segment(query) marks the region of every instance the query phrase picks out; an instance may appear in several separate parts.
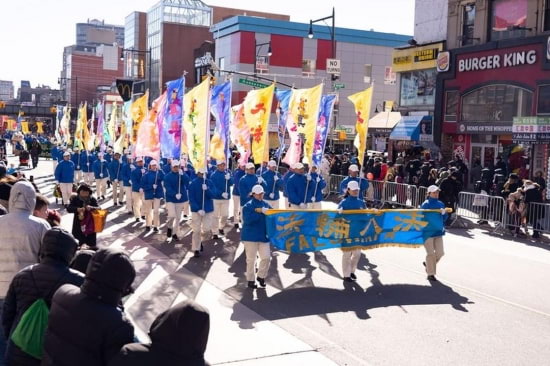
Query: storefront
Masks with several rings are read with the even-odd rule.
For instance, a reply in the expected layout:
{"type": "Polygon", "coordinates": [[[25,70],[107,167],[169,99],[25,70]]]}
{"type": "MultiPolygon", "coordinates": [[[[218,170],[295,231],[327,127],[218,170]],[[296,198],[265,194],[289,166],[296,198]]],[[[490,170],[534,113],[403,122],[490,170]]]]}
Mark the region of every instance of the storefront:
{"type": "Polygon", "coordinates": [[[373,150],[382,152],[387,151],[388,147],[389,135],[396,124],[400,121],[402,117],[400,112],[384,111],[377,114],[369,120],[368,129],[368,146],[373,150]]]}
{"type": "Polygon", "coordinates": [[[548,165],[540,162],[545,159],[539,152],[549,150],[543,140],[531,149],[532,142],[514,138],[513,131],[514,118],[543,116],[550,115],[550,56],[547,52],[547,44],[550,39],[543,37],[533,37],[488,43],[483,45],[444,52],[439,55],[438,70],[438,92],[436,99],[442,103],[436,103],[435,118],[443,120],[441,148],[444,159],[452,159],[457,155],[462,157],[470,166],[477,160],[484,167],[492,167],[499,156],[509,163],[509,171],[518,171],[523,166],[529,166],[529,177],[537,169],[544,171],[546,177],[548,165]],[[536,155],[537,167],[533,166],[536,155]]]}

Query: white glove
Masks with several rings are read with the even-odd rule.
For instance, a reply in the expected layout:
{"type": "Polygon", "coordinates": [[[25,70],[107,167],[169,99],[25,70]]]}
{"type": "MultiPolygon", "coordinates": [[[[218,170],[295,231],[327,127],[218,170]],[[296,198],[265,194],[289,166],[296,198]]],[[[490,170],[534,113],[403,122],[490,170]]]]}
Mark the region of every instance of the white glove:
{"type": "Polygon", "coordinates": [[[176,199],[179,200],[181,199],[182,195],[179,193],[178,192],[175,196],[176,199]]]}
{"type": "Polygon", "coordinates": [[[80,166],[76,166],[78,167],[75,169],[80,170],[80,166]]]}
{"type": "Polygon", "coordinates": [[[184,174],[183,171],[180,170],[179,173],[179,175],[183,175],[184,174]]]}
{"type": "Polygon", "coordinates": [[[311,175],[310,174],[306,174],[306,177],[307,181],[311,181],[312,179],[311,175]]]}
{"type": "Polygon", "coordinates": [[[204,191],[208,189],[207,185],[206,184],[202,184],[202,190],[204,191]]]}
{"type": "Polygon", "coordinates": [[[301,209],[305,209],[306,208],[306,204],[304,203],[300,203],[299,206],[301,209]]]}
{"type": "Polygon", "coordinates": [[[157,189],[157,185],[155,184],[153,184],[153,189],[156,190],[157,189]]]}
{"type": "Polygon", "coordinates": [[[343,210],[341,209],[339,209],[337,210],[338,214],[342,214],[343,212],[343,210]]]}
{"type": "Polygon", "coordinates": [[[199,210],[198,213],[200,216],[205,216],[205,211],[203,210],[199,210]]]}
{"type": "Polygon", "coordinates": [[[265,182],[263,178],[262,177],[258,177],[258,184],[263,184],[265,182]]]}
{"type": "Polygon", "coordinates": [[[311,198],[312,202],[316,202],[316,201],[315,197],[313,197],[311,198]]]}
{"type": "Polygon", "coordinates": [[[100,174],[100,178],[103,178],[103,174],[101,172],[100,174]]]}
{"type": "Polygon", "coordinates": [[[446,213],[446,209],[445,208],[441,208],[440,213],[441,211],[441,215],[445,215],[446,213]]]}
{"type": "Polygon", "coordinates": [[[146,170],[147,169],[143,168],[141,170],[142,174],[145,174],[146,170]]]}
{"type": "Polygon", "coordinates": [[[266,207],[262,207],[262,209],[261,209],[263,214],[265,214],[268,209],[266,207]]]}
{"type": "Polygon", "coordinates": [[[223,198],[226,199],[228,198],[228,193],[227,192],[223,192],[222,195],[223,198]]]}
{"type": "Polygon", "coordinates": [[[117,183],[118,183],[118,179],[114,179],[114,182],[117,183]]]}
{"type": "Polygon", "coordinates": [[[274,177],[274,181],[278,181],[279,179],[279,178],[276,174],[274,177]]]}
{"type": "Polygon", "coordinates": [[[225,179],[228,180],[232,177],[231,176],[230,173],[226,173],[225,175],[225,179]]]}
{"type": "Polygon", "coordinates": [[[320,177],[317,177],[316,180],[317,184],[318,183],[321,181],[320,177]]]}
{"type": "Polygon", "coordinates": [[[143,193],[143,189],[141,188],[140,187],[139,191],[142,195],[143,193]]]}
{"type": "Polygon", "coordinates": [[[275,196],[273,192],[269,194],[269,197],[272,199],[274,199],[274,195],[275,196]]]}
{"type": "Polygon", "coordinates": [[[130,167],[131,171],[135,170],[136,167],[134,165],[130,165],[130,167]]]}

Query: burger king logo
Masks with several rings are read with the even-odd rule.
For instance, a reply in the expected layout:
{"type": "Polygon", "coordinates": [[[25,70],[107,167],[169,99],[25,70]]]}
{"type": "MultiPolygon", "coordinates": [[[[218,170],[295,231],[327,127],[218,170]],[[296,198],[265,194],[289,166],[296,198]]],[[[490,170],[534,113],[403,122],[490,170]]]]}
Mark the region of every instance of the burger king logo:
{"type": "Polygon", "coordinates": [[[447,51],[443,52],[439,52],[436,63],[438,72],[445,72],[449,70],[450,60],[450,53],[447,51]]]}

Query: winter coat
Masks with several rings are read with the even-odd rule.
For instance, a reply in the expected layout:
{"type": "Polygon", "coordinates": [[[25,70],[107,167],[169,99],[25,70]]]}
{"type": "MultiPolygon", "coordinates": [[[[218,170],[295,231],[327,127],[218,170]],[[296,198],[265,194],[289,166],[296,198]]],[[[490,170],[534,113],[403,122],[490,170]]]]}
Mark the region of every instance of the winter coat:
{"type": "Polygon", "coordinates": [[[75,165],[75,170],[77,171],[81,170],[80,161],[81,153],[79,152],[77,153],[73,153],[70,158],[70,159],[75,165]]]}
{"type": "Polygon", "coordinates": [[[93,164],[93,168],[94,178],[97,179],[104,179],[109,178],[108,162],[105,160],[96,160],[93,164]]]}
{"type": "Polygon", "coordinates": [[[213,212],[214,209],[213,204],[213,190],[214,190],[211,180],[197,177],[190,183],[189,188],[189,200],[190,204],[191,212],[197,212],[203,209],[206,213],[213,212]],[[207,184],[207,190],[203,191],[202,186],[203,184],[207,184]],[[204,206],[203,203],[203,192],[204,192],[204,206]]]}
{"type": "Polygon", "coordinates": [[[130,177],[132,189],[132,192],[139,192],[142,187],[141,186],[141,182],[142,178],[146,172],[147,171],[144,167],[140,167],[136,166],[134,170],[131,171],[130,177]]]}
{"type": "Polygon", "coordinates": [[[106,248],[98,251],[92,259],[89,265],[84,282],[80,288],[73,285],[63,285],[58,289],[53,298],[44,343],[42,366],[92,366],[107,365],[110,360],[115,357],[124,345],[134,341],[134,329],[131,323],[126,319],[123,310],[120,306],[122,297],[128,294],[136,274],[135,270],[128,256],[120,250],[106,248]]]}
{"type": "Polygon", "coordinates": [[[74,183],[75,166],[73,162],[69,160],[62,160],[57,166],[54,173],[55,179],[57,181],[60,183],[74,183]]]}
{"type": "Polygon", "coordinates": [[[283,180],[281,174],[275,171],[269,170],[262,174],[262,177],[265,183],[265,189],[266,187],[264,198],[268,200],[274,200],[278,201],[280,197],[280,191],[283,187],[283,180]]]}
{"type": "Polygon", "coordinates": [[[93,165],[96,159],[96,157],[92,154],[85,151],[82,151],[80,155],[80,164],[81,168],[84,173],[92,173],[93,171],[93,165]]]}
{"type": "Polygon", "coordinates": [[[22,269],[38,262],[40,244],[44,235],[50,226],[46,220],[36,217],[32,215],[36,201],[36,195],[35,190],[31,183],[24,181],[19,181],[12,187],[9,202],[9,213],[0,217],[0,297],[4,296],[13,277],[22,269]]]}
{"type": "Polygon", "coordinates": [[[345,210],[355,210],[366,209],[366,205],[364,201],[358,197],[355,197],[350,195],[342,200],[338,205],[338,209],[345,210]]]}
{"type": "Polygon", "coordinates": [[[453,178],[449,177],[443,179],[440,184],[439,188],[441,189],[440,196],[440,200],[445,203],[446,207],[454,207],[454,204],[457,200],[459,191],[458,190],[458,184],[453,178]]]}
{"type": "MultiPolygon", "coordinates": [[[[250,194],[252,190],[253,186],[259,184],[258,176],[251,174],[246,173],[239,181],[239,188],[240,202],[240,206],[243,207],[250,199],[250,194]]],[[[266,188],[264,184],[263,183],[264,189],[266,188]]]]}
{"type": "Polygon", "coordinates": [[[160,199],[164,198],[164,192],[162,183],[164,178],[164,173],[160,170],[155,171],[149,170],[143,176],[141,180],[141,187],[144,193],[144,199],[147,200],[160,199]]]}
{"type": "Polygon", "coordinates": [[[244,206],[242,210],[243,214],[243,224],[241,232],[241,241],[265,242],[269,242],[267,235],[266,217],[265,214],[254,211],[258,208],[266,208],[270,209],[272,207],[266,202],[252,197],[244,206]]]}
{"type": "MultiPolygon", "coordinates": [[[[80,245],[85,244],[90,246],[95,247],[97,243],[96,233],[90,233],[86,235],[83,232],[81,227],[82,223],[78,216],[77,208],[85,207],[85,205],[91,206],[93,208],[99,208],[99,205],[97,201],[94,197],[90,196],[88,201],[86,204],[77,194],[73,194],[66,212],[74,214],[72,228],[72,233],[75,238],[79,241],[80,245]]],[[[86,213],[91,215],[91,212],[86,213]]]]}
{"type": "Polygon", "coordinates": [[[135,169],[134,164],[124,163],[123,162],[120,174],[120,179],[122,180],[124,188],[125,187],[131,187],[131,183],[130,179],[132,170],[135,169]]]}
{"type": "Polygon", "coordinates": [[[288,185],[288,181],[290,178],[290,177],[294,175],[294,172],[293,172],[289,170],[284,174],[283,179],[283,195],[284,197],[288,197],[288,191],[287,189],[288,185]]]}
{"type": "Polygon", "coordinates": [[[288,200],[290,204],[297,205],[307,202],[306,189],[307,183],[307,179],[304,174],[294,173],[288,180],[286,185],[286,189],[288,196],[288,200]]]}
{"type": "MultiPolygon", "coordinates": [[[[444,202],[443,202],[438,199],[430,197],[429,197],[421,204],[420,208],[423,209],[440,209],[445,208],[445,206],[444,202]]],[[[434,234],[436,235],[433,236],[440,236],[444,235],[445,231],[443,226],[442,230],[434,234]]],[[[443,215],[441,215],[443,224],[448,218],[448,214],[446,213],[443,215]]]]}
{"type": "Polygon", "coordinates": [[[206,366],[210,365],[203,359],[208,339],[210,321],[208,310],[189,299],[167,310],[159,315],[152,324],[149,331],[149,335],[151,339],[151,344],[134,343],[125,345],[118,354],[107,366],[149,366],[153,365],[172,366],[206,366]]]}
{"type": "Polygon", "coordinates": [[[347,187],[348,183],[352,181],[355,181],[359,184],[360,181],[360,190],[359,197],[364,197],[367,190],[369,186],[369,182],[365,179],[361,179],[358,177],[354,177],[348,176],[341,182],[340,187],[340,193],[343,194],[347,191],[347,187]]]}
{"type": "Polygon", "coordinates": [[[322,176],[317,173],[311,173],[312,180],[310,182],[308,190],[308,197],[307,202],[313,202],[312,197],[315,196],[315,202],[321,202],[323,199],[323,194],[322,190],[326,187],[326,182],[322,177],[322,176]],[[319,179],[319,182],[317,182],[317,179],[319,179]]]}
{"type": "Polygon", "coordinates": [[[231,186],[233,186],[234,182],[229,171],[225,170],[226,171],[220,171],[216,169],[211,175],[210,178],[213,184],[214,188],[214,199],[220,200],[225,199],[231,199],[231,186]],[[228,198],[224,198],[222,195],[224,192],[228,194],[228,198]],[[229,177],[229,179],[226,178],[229,177]]]}
{"type": "Polygon", "coordinates": [[[180,171],[179,173],[169,172],[164,178],[164,185],[166,192],[166,202],[175,203],[180,203],[188,201],[188,194],[189,180],[189,176],[180,171]],[[178,193],[182,196],[177,200],[176,196],[178,193]]]}
{"type": "Polygon", "coordinates": [[[111,181],[118,181],[122,180],[122,173],[121,175],[122,167],[122,162],[118,160],[113,159],[108,165],[109,177],[111,181]]]}
{"type": "MultiPolygon", "coordinates": [[[[69,283],[79,287],[83,283],[84,275],[75,270],[68,269],[69,263],[76,252],[77,242],[68,232],[59,228],[54,228],[45,233],[42,243],[39,264],[34,264],[23,269],[16,275],[10,285],[4,304],[2,315],[2,322],[5,338],[8,339],[17,326],[24,312],[37,300],[42,298],[49,305],[55,292],[61,285],[69,283]]],[[[10,340],[7,345],[6,360],[8,364],[21,365],[40,365],[40,360],[34,358],[25,353],[10,340]]]]}
{"type": "Polygon", "coordinates": [[[233,179],[234,183],[233,188],[233,192],[232,192],[234,196],[240,196],[239,189],[239,181],[246,173],[244,169],[237,168],[239,169],[236,169],[233,175],[233,179]]]}

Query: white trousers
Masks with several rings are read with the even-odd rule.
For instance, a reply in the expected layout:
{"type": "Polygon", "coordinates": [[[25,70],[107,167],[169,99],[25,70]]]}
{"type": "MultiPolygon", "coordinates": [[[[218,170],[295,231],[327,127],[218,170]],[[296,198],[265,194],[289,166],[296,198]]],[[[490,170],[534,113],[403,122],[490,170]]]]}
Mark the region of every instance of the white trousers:
{"type": "Polygon", "coordinates": [[[322,205],[321,202],[314,202],[307,204],[307,205],[309,209],[314,209],[318,210],[322,209],[322,205]]]}
{"type": "Polygon", "coordinates": [[[62,204],[69,204],[70,202],[70,198],[72,194],[72,191],[73,183],[59,183],[60,189],[62,196],[62,204]]]}
{"type": "Polygon", "coordinates": [[[106,190],[107,178],[102,178],[100,179],[96,179],[96,194],[98,198],[102,196],[105,196],[106,192],[106,190]]]}
{"type": "Polygon", "coordinates": [[[53,164],[53,169],[55,173],[55,170],[58,164],[58,162],[55,158],[52,160],[53,164]]]}
{"type": "Polygon", "coordinates": [[[167,219],[167,228],[172,229],[174,235],[179,235],[179,224],[181,220],[183,210],[186,202],[178,203],[168,202],[166,203],[167,219]]]}
{"type": "Polygon", "coordinates": [[[84,175],[84,182],[87,184],[91,187],[92,187],[94,180],[94,173],[92,172],[88,172],[90,173],[83,173],[84,175]]]}
{"type": "Polygon", "coordinates": [[[264,200],[274,209],[279,209],[279,201],[277,200],[264,200]]]}
{"type": "Polygon", "coordinates": [[[217,229],[222,231],[226,225],[229,214],[229,200],[221,199],[223,200],[215,199],[213,200],[214,208],[214,220],[212,228],[213,230],[217,229]]]}
{"type": "Polygon", "coordinates": [[[343,277],[350,277],[350,274],[355,272],[361,255],[361,249],[355,249],[351,250],[342,250],[342,265],[343,277]]]}
{"type": "Polygon", "coordinates": [[[139,218],[144,215],[142,215],[142,208],[143,194],[140,192],[133,192],[133,190],[131,194],[132,200],[132,204],[134,216],[135,218],[139,218]]]}
{"type": "Polygon", "coordinates": [[[202,240],[202,233],[206,234],[211,231],[211,221],[213,216],[212,212],[204,214],[206,216],[202,216],[197,212],[192,212],[191,215],[192,220],[190,225],[193,232],[192,235],[192,251],[196,251],[200,249],[200,245],[202,240]]]}
{"type": "MultiPolygon", "coordinates": [[[[301,209],[299,205],[297,205],[290,203],[290,208],[293,209],[301,209]]],[[[306,207],[307,209],[307,204],[306,207]]]]}
{"type": "Polygon", "coordinates": [[[128,212],[132,212],[133,211],[132,207],[132,191],[131,186],[127,187],[123,187],[126,200],[126,208],[128,212]]]}
{"type": "Polygon", "coordinates": [[[146,226],[149,227],[153,226],[158,228],[160,225],[160,216],[159,212],[160,208],[160,199],[155,198],[150,200],[143,200],[143,207],[144,213],[146,217],[146,226]]]}
{"type": "Polygon", "coordinates": [[[246,260],[246,275],[247,281],[255,281],[255,266],[257,254],[260,258],[258,269],[257,276],[265,279],[268,272],[269,267],[270,263],[271,255],[269,243],[264,242],[260,242],[242,241],[245,248],[246,260]]]}
{"type": "Polygon", "coordinates": [[[233,223],[239,223],[240,219],[240,196],[233,195],[232,197],[233,203],[233,223]]]}
{"type": "Polygon", "coordinates": [[[284,196],[282,196],[283,202],[283,208],[285,209],[289,208],[289,205],[288,198],[284,196]]]}
{"type": "Polygon", "coordinates": [[[437,237],[428,238],[425,243],[424,246],[427,253],[425,263],[426,261],[426,269],[427,275],[436,275],[436,266],[439,261],[444,254],[443,240],[441,236],[437,237]]]}
{"type": "Polygon", "coordinates": [[[120,180],[114,181],[113,179],[112,184],[112,194],[114,203],[123,202],[124,198],[124,190],[122,186],[122,182],[120,180]]]}
{"type": "Polygon", "coordinates": [[[83,174],[82,170],[75,170],[75,180],[76,182],[80,182],[82,180],[83,174]]]}

